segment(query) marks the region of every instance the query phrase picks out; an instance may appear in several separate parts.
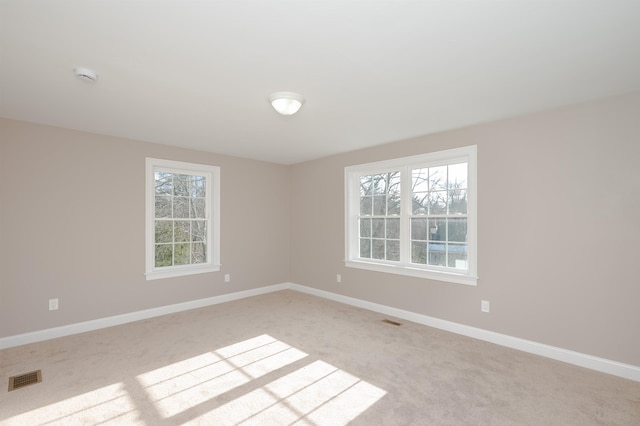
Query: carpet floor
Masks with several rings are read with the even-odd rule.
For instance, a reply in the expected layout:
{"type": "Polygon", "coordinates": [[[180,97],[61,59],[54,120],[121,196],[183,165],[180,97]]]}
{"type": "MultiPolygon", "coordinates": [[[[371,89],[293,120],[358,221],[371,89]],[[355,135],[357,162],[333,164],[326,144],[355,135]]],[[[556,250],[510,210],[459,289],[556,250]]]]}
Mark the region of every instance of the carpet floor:
{"type": "Polygon", "coordinates": [[[0,421],[0,425],[86,425],[109,424],[136,425],[332,425],[640,425],[640,383],[631,381],[394,318],[402,325],[389,324],[382,314],[287,290],[0,351],[0,421]],[[41,369],[43,382],[8,391],[8,377],[41,369]]]}

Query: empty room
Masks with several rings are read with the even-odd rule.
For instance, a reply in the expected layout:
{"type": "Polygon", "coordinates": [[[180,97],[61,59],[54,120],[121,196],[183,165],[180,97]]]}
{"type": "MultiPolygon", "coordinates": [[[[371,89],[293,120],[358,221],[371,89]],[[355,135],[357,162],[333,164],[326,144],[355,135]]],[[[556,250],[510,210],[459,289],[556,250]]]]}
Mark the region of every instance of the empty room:
{"type": "Polygon", "coordinates": [[[640,2],[628,0],[427,0],[421,1],[201,0],[0,0],[0,425],[639,425],[640,413],[640,2]]]}

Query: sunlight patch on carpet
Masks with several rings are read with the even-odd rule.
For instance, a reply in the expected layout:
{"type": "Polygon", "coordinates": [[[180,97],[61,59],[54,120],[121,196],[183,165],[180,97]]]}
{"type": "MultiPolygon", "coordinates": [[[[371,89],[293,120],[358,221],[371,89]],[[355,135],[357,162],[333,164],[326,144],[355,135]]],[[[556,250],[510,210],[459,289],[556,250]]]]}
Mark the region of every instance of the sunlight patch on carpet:
{"type": "Polygon", "coordinates": [[[95,424],[112,422],[116,424],[133,424],[138,420],[139,412],[122,383],[116,383],[79,395],[68,398],[49,405],[38,408],[7,420],[7,424],[26,425],[65,424],[95,424]]]}
{"type": "Polygon", "coordinates": [[[306,353],[266,334],[161,367],[104,387],[66,398],[63,390],[58,389],[56,393],[62,400],[7,419],[8,424],[157,424],[161,422],[180,424],[188,423],[224,425],[253,424],[329,424],[333,426],[346,425],[383,397],[388,392],[321,360],[312,360],[284,371],[283,368],[308,357],[306,353]],[[229,392],[235,389],[236,393],[230,398],[229,392]]]}
{"type": "Polygon", "coordinates": [[[200,416],[197,420],[204,423],[213,422],[217,425],[237,425],[292,424],[297,422],[315,424],[329,424],[333,426],[347,425],[385,395],[385,391],[323,361],[315,362],[200,416]]]}
{"type": "Polygon", "coordinates": [[[307,354],[267,335],[263,335],[222,348],[139,375],[138,380],[145,389],[151,401],[163,418],[168,418],[197,406],[218,396],[301,359],[307,356],[307,354]]]}

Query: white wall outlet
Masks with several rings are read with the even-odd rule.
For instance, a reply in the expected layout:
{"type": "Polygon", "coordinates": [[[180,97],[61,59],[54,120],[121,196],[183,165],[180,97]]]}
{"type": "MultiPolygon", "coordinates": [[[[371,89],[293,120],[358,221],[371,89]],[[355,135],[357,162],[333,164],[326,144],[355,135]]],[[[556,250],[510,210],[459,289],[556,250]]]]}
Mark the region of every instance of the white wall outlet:
{"type": "Polygon", "coordinates": [[[490,302],[486,300],[482,300],[481,303],[481,311],[486,313],[490,312],[490,302]]]}
{"type": "Polygon", "coordinates": [[[336,282],[339,283],[343,282],[342,281],[342,279],[341,274],[337,274],[336,278],[336,282]]]}
{"type": "Polygon", "coordinates": [[[57,310],[59,306],[58,303],[58,299],[56,298],[54,299],[49,299],[49,309],[50,311],[55,310],[57,310]]]}
{"type": "Polygon", "coordinates": [[[224,281],[226,282],[230,282],[230,278],[231,280],[230,274],[225,274],[224,277],[224,281]]]}

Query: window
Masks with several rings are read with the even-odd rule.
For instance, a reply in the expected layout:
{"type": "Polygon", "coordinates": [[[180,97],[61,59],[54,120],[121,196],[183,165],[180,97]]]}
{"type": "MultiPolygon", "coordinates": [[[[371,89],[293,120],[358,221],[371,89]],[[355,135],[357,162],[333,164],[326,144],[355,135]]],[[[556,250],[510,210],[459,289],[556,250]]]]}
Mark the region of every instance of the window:
{"type": "Polygon", "coordinates": [[[219,167],[157,159],[146,158],[146,280],[216,271],[220,270],[220,210],[219,201],[220,171],[219,167]]]}
{"type": "Polygon", "coordinates": [[[473,285],[477,282],[476,221],[476,145],[427,154],[353,166],[345,167],[346,219],[346,266],[473,285]]]}

